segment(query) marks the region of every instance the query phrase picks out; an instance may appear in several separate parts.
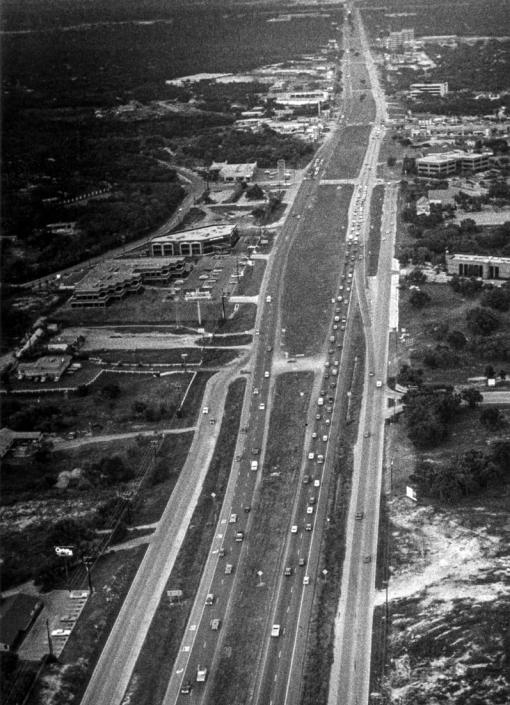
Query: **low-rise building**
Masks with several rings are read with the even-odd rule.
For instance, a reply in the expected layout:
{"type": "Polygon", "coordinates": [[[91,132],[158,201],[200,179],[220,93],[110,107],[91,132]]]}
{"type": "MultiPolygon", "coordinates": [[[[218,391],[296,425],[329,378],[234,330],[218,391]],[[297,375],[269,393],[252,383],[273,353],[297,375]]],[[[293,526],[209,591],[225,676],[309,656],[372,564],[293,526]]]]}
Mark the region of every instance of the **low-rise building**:
{"type": "Polygon", "coordinates": [[[443,97],[448,93],[448,82],[440,82],[438,83],[417,83],[411,84],[410,89],[412,98],[421,96],[425,94],[443,97]]]}
{"type": "Polygon", "coordinates": [[[33,624],[37,615],[44,605],[43,601],[38,597],[22,593],[18,593],[3,599],[0,604],[0,651],[15,651],[17,647],[26,635],[33,624]]]}
{"type": "Polygon", "coordinates": [[[446,258],[448,275],[458,275],[464,277],[473,277],[492,280],[502,279],[506,280],[510,279],[510,258],[502,257],[494,257],[486,255],[452,254],[447,253],[446,258]]]}
{"type": "Polygon", "coordinates": [[[150,241],[149,248],[152,257],[160,257],[170,255],[185,257],[213,254],[223,249],[229,250],[235,245],[239,238],[237,226],[229,224],[217,224],[192,229],[156,237],[150,241]]]}
{"type": "Polygon", "coordinates": [[[438,178],[453,174],[457,171],[459,158],[456,153],[449,153],[441,154],[437,153],[416,159],[417,174],[421,176],[426,176],[438,178]]]}
{"type": "Polygon", "coordinates": [[[129,294],[142,294],[145,285],[167,285],[171,280],[182,276],[185,269],[185,262],[183,257],[174,257],[150,256],[145,257],[111,260],[105,260],[97,265],[76,285],[74,294],[71,300],[71,306],[75,308],[82,307],[105,307],[113,300],[121,300],[129,294]]]}
{"type": "Polygon", "coordinates": [[[257,169],[257,162],[242,164],[229,164],[226,162],[213,162],[209,170],[213,173],[217,172],[219,181],[220,180],[227,183],[234,183],[243,181],[248,182],[252,181],[257,169]]]}
{"type": "Polygon", "coordinates": [[[32,362],[22,363],[19,364],[17,370],[18,379],[24,379],[34,381],[59,381],[62,375],[67,369],[71,363],[72,357],[69,355],[62,355],[60,356],[44,356],[32,362]]]}
{"type": "Polygon", "coordinates": [[[19,457],[21,456],[25,457],[33,454],[39,449],[42,441],[42,432],[36,432],[14,431],[4,426],[0,431],[0,458],[4,459],[7,455],[11,453],[19,457]]]}

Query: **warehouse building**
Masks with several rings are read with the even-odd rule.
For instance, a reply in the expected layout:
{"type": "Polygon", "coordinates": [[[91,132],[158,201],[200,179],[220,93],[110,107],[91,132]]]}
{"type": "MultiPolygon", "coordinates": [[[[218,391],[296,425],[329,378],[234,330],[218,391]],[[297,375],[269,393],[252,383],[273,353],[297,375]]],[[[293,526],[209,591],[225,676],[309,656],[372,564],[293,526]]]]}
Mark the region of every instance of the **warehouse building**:
{"type": "Polygon", "coordinates": [[[448,92],[448,82],[442,82],[440,83],[417,83],[411,84],[410,89],[411,93],[411,97],[416,98],[427,94],[430,95],[444,97],[448,92]]]}
{"type": "Polygon", "coordinates": [[[175,256],[180,255],[181,257],[198,256],[214,254],[222,250],[229,251],[237,243],[239,236],[237,226],[229,224],[216,224],[174,233],[154,238],[149,244],[150,255],[155,258],[166,256],[175,256]]]}

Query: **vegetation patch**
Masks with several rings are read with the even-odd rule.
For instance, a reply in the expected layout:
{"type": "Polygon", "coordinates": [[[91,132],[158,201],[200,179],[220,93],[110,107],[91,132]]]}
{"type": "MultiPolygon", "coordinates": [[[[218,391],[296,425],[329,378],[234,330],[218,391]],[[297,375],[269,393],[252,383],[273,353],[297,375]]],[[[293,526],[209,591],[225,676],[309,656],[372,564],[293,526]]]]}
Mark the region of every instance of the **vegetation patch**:
{"type": "Polygon", "coordinates": [[[368,276],[376,276],[379,256],[381,237],[386,237],[386,234],[381,232],[382,210],[384,200],[385,190],[384,185],[376,185],[372,191],[372,196],[370,204],[370,227],[368,243],[368,276]]]}
{"type": "Polygon", "coordinates": [[[325,179],[351,179],[356,177],[360,170],[365,154],[371,130],[371,125],[348,125],[340,129],[339,137],[341,145],[341,149],[337,149],[334,153],[334,157],[329,160],[324,176],[325,179]]]}

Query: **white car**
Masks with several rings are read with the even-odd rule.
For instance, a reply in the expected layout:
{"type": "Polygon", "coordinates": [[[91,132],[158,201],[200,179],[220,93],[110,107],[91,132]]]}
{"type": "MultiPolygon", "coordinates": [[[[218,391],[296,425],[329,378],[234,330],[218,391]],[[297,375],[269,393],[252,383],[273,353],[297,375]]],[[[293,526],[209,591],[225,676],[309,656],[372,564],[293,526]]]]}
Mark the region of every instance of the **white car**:
{"type": "Polygon", "coordinates": [[[204,414],[208,414],[209,412],[209,407],[205,406],[207,407],[203,407],[203,409],[202,413],[204,414]]]}
{"type": "Polygon", "coordinates": [[[291,533],[297,533],[298,531],[298,526],[296,525],[292,525],[291,529],[291,533]]]}
{"type": "Polygon", "coordinates": [[[264,404],[263,402],[259,404],[259,409],[261,410],[265,410],[265,402],[264,404]]]}
{"type": "Polygon", "coordinates": [[[281,628],[281,626],[277,624],[274,624],[272,627],[271,633],[271,637],[279,637],[281,628]]]}
{"type": "Polygon", "coordinates": [[[304,576],[303,581],[303,585],[309,585],[310,581],[310,580],[309,576],[304,576]]]}
{"type": "Polygon", "coordinates": [[[313,514],[313,506],[308,506],[307,508],[307,512],[305,513],[309,514],[313,514]]]}
{"type": "Polygon", "coordinates": [[[264,374],[264,378],[269,378],[270,374],[269,371],[265,371],[264,374]]]}
{"type": "Polygon", "coordinates": [[[320,485],[320,481],[321,480],[317,479],[315,480],[314,481],[314,487],[319,487],[320,485]]]}
{"type": "Polygon", "coordinates": [[[229,523],[236,523],[237,521],[237,514],[233,513],[234,514],[231,514],[229,519],[229,523]]]}

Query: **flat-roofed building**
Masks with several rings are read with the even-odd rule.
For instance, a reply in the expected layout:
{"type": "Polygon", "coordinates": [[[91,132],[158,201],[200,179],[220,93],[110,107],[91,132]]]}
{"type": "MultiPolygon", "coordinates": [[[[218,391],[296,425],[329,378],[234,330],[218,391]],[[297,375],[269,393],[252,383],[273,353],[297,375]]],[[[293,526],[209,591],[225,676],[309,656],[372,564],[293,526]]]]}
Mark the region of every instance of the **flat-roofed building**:
{"type": "Polygon", "coordinates": [[[459,159],[459,155],[455,153],[447,153],[443,154],[431,154],[427,156],[416,159],[417,175],[434,177],[438,178],[453,174],[457,171],[459,159]]]}
{"type": "Polygon", "coordinates": [[[18,364],[17,373],[19,379],[47,381],[59,381],[62,375],[67,369],[71,363],[72,359],[71,355],[61,355],[59,356],[45,356],[40,358],[33,362],[22,363],[18,364]]]}
{"type": "Polygon", "coordinates": [[[0,651],[15,651],[26,635],[32,626],[40,610],[44,607],[44,603],[40,597],[22,593],[18,593],[1,599],[0,604],[0,651]]]}
{"type": "Polygon", "coordinates": [[[510,258],[500,257],[495,257],[484,255],[454,254],[446,254],[447,272],[450,275],[458,275],[464,277],[473,277],[494,280],[502,279],[506,280],[510,279],[510,258]]]}
{"type": "Polygon", "coordinates": [[[330,97],[328,91],[318,90],[312,91],[295,91],[278,93],[271,96],[275,99],[277,104],[298,107],[298,106],[315,105],[329,101],[330,97]]]}
{"type": "Polygon", "coordinates": [[[448,84],[446,81],[441,83],[417,83],[411,84],[410,89],[411,93],[411,97],[416,97],[420,96],[424,94],[433,95],[443,97],[448,93],[448,84]]]}
{"type": "Polygon", "coordinates": [[[243,181],[248,182],[252,181],[257,169],[257,162],[241,164],[229,164],[226,162],[219,163],[213,162],[209,170],[212,172],[217,172],[219,180],[229,183],[234,183],[243,181]]]}
{"type": "Polygon", "coordinates": [[[463,156],[461,160],[461,167],[463,171],[471,171],[475,172],[488,170],[490,166],[490,154],[470,153],[463,156]]]}
{"type": "Polygon", "coordinates": [[[185,269],[185,262],[183,257],[151,257],[146,257],[112,260],[107,260],[98,264],[76,285],[74,294],[71,300],[71,306],[75,308],[82,307],[105,307],[113,300],[121,300],[129,294],[142,293],[145,285],[167,285],[172,279],[181,277],[185,269]]]}
{"type": "Polygon", "coordinates": [[[151,256],[156,258],[169,255],[185,257],[206,255],[216,253],[221,249],[229,250],[235,245],[239,238],[237,226],[229,224],[216,224],[156,237],[150,241],[149,248],[151,256]]]}

